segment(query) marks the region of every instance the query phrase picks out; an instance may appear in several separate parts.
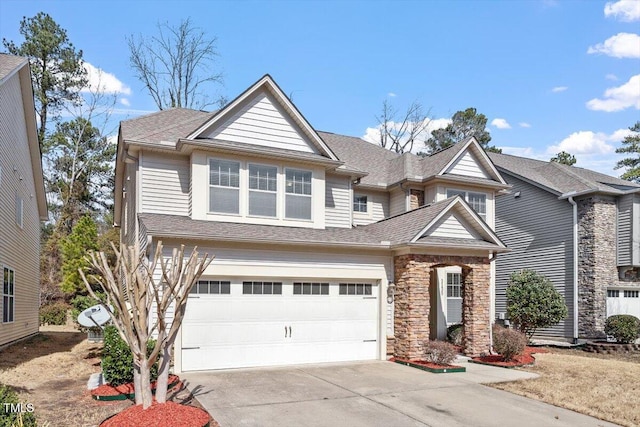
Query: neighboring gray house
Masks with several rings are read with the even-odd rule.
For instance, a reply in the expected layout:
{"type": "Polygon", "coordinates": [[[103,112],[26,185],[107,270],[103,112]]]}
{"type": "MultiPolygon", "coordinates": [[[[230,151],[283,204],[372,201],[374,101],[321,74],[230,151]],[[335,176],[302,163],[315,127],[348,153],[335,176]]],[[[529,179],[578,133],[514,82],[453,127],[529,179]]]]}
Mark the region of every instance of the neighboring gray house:
{"type": "Polygon", "coordinates": [[[0,277],[1,283],[0,314],[0,346],[23,338],[38,332],[39,322],[38,316],[40,284],[39,264],[40,254],[40,221],[46,219],[47,213],[39,146],[36,130],[34,103],[28,59],[0,53],[0,277]]]}
{"type": "Polygon", "coordinates": [[[605,319],[610,315],[626,313],[640,317],[640,185],[582,168],[506,155],[489,153],[490,157],[507,182],[512,185],[511,194],[496,199],[496,233],[512,251],[498,256],[496,264],[496,315],[501,318],[506,311],[505,290],[512,272],[525,268],[533,269],[549,278],[564,297],[569,310],[569,317],[557,326],[541,331],[540,335],[556,336],[568,339],[589,338],[603,335],[605,319]]]}

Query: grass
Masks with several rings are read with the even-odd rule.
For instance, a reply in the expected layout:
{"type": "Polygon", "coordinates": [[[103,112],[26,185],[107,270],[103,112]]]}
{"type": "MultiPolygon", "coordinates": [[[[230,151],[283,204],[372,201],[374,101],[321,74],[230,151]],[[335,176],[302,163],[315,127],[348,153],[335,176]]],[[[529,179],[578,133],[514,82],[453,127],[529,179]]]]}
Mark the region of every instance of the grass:
{"type": "Polygon", "coordinates": [[[561,407],[625,426],[640,426],[640,406],[637,399],[640,394],[640,354],[616,355],[607,355],[591,354],[576,350],[563,350],[551,349],[550,353],[535,355],[536,365],[525,370],[541,375],[537,379],[495,384],[490,386],[561,407]]]}

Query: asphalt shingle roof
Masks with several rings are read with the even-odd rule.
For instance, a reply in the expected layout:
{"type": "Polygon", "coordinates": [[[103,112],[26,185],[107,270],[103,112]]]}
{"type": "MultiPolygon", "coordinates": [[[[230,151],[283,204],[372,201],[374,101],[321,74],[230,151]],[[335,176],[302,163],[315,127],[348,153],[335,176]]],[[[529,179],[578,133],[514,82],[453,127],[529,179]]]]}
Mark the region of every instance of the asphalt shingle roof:
{"type": "Polygon", "coordinates": [[[594,171],[573,166],[569,166],[553,162],[548,162],[509,155],[494,153],[488,153],[489,157],[496,166],[510,173],[541,185],[557,193],[562,194],[573,191],[578,192],[594,191],[615,194],[621,194],[626,190],[640,189],[640,185],[594,171]]]}
{"type": "Polygon", "coordinates": [[[0,54],[0,80],[4,79],[7,76],[28,59],[23,57],[5,54],[0,54]]]}

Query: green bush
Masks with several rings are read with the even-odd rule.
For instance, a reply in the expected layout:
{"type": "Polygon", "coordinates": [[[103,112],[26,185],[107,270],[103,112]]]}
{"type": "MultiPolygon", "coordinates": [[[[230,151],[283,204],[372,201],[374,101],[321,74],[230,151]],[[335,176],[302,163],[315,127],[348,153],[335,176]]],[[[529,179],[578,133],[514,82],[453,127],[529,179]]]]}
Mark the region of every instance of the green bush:
{"type": "MultiPolygon", "coordinates": [[[[121,338],[115,326],[108,326],[104,328],[104,345],[102,353],[102,371],[106,382],[114,386],[133,382],[133,357],[130,349],[126,342],[121,338]]],[[[157,380],[158,370],[158,362],[156,362],[151,370],[151,381],[157,380]]],[[[155,344],[155,340],[150,340],[147,347],[147,353],[150,354],[155,344]]]]}
{"type": "Polygon", "coordinates": [[[531,338],[537,329],[549,327],[556,324],[567,317],[568,311],[562,296],[548,279],[534,271],[525,269],[519,272],[515,272],[511,275],[509,285],[506,290],[507,304],[507,311],[510,321],[514,323],[517,328],[531,338]]]}
{"type": "Polygon", "coordinates": [[[493,344],[494,350],[502,356],[505,361],[510,361],[515,357],[522,354],[526,347],[528,340],[525,334],[516,330],[495,325],[493,329],[493,344]]]}
{"type": "Polygon", "coordinates": [[[437,341],[428,341],[424,343],[425,353],[425,360],[429,362],[441,365],[450,365],[456,357],[457,351],[454,345],[448,342],[435,340],[437,341]]]}
{"type": "Polygon", "coordinates": [[[632,315],[623,314],[621,315],[613,315],[607,318],[605,324],[605,333],[615,338],[617,342],[624,343],[632,343],[640,337],[640,319],[639,319],[632,315]]]}
{"type": "Polygon", "coordinates": [[[28,408],[25,403],[20,401],[19,397],[16,392],[9,387],[5,385],[0,384],[0,427],[11,427],[18,424],[21,415],[22,421],[22,425],[26,427],[36,427],[37,425],[36,419],[33,412],[28,412],[28,408]],[[22,402],[22,412],[11,412],[11,406],[5,406],[5,404],[16,405],[22,402]]]}
{"type": "Polygon", "coordinates": [[[463,344],[464,326],[463,324],[455,324],[447,327],[447,341],[457,346],[461,346],[463,344]]]}
{"type": "Polygon", "coordinates": [[[39,310],[40,321],[40,325],[65,325],[67,320],[67,314],[69,307],[66,303],[59,301],[58,302],[50,303],[42,306],[39,310]]]}

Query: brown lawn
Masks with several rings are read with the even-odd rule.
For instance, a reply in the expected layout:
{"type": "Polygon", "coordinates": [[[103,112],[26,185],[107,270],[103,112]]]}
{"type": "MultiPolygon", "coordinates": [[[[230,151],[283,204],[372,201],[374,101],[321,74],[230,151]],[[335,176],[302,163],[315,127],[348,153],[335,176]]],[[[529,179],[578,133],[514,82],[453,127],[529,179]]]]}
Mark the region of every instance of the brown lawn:
{"type": "Polygon", "coordinates": [[[494,387],[572,410],[625,426],[640,426],[640,406],[637,399],[640,392],[640,354],[612,355],[603,355],[587,353],[579,350],[568,350],[550,349],[550,353],[535,355],[536,361],[535,365],[525,370],[539,374],[541,378],[491,385],[494,387]]]}
{"type": "MultiPolygon", "coordinates": [[[[100,355],[102,344],[88,343],[86,333],[76,332],[68,328],[49,328],[33,338],[0,350],[0,383],[8,385],[15,389],[25,403],[33,403],[38,422],[50,426],[77,426],[82,427],[97,426],[105,419],[132,405],[132,401],[100,402],[93,400],[86,387],[88,378],[92,373],[100,371],[100,355]]],[[[190,403],[198,407],[197,401],[191,402],[192,398],[186,390],[171,396],[178,403],[190,403]]]]}

